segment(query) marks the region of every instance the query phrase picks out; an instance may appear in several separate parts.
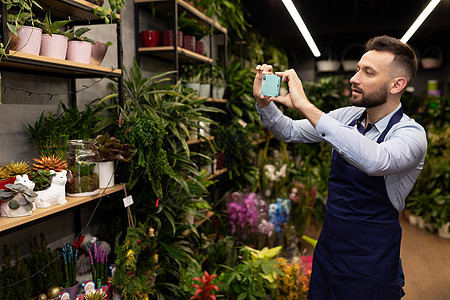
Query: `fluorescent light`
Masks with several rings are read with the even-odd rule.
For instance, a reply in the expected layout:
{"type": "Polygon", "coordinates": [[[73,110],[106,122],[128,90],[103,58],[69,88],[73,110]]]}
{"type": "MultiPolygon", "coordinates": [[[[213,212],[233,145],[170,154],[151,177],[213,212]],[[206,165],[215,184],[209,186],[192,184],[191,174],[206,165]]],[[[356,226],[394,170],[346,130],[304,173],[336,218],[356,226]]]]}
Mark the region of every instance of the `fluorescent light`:
{"type": "Polygon", "coordinates": [[[427,6],[412,25],[411,26],[401,39],[402,43],[406,43],[429,15],[440,2],[442,0],[431,0],[429,4],[427,6]]]}
{"type": "Polygon", "coordinates": [[[321,54],[315,43],[306,26],[299,13],[294,5],[291,0],[282,0],[283,3],[293,19],[312,52],[315,57],[317,57],[321,56],[321,54]]]}

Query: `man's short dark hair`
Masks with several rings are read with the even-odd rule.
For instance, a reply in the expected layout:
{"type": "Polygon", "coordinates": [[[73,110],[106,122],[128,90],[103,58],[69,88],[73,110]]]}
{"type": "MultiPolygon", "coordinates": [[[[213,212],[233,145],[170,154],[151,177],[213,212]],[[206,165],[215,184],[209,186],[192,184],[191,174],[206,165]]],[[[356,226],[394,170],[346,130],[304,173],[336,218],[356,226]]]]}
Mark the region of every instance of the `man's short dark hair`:
{"type": "Polygon", "coordinates": [[[373,50],[378,51],[386,51],[391,53],[395,55],[393,63],[400,67],[404,69],[406,73],[405,76],[408,82],[408,83],[415,77],[417,73],[418,65],[417,57],[413,49],[408,45],[395,38],[384,35],[382,36],[378,36],[371,39],[366,43],[365,48],[365,52],[373,50]]]}

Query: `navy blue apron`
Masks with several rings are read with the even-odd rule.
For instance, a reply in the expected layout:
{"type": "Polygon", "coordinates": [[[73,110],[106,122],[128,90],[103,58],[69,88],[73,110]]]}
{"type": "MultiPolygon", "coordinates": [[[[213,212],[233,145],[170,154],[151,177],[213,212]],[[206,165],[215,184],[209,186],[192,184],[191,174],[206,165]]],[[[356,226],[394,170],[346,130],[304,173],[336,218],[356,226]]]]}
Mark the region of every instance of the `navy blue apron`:
{"type": "MultiPolygon", "coordinates": [[[[357,299],[364,300],[378,299],[382,300],[399,299],[399,264],[401,233],[401,227],[399,221],[399,214],[390,201],[386,189],[384,176],[369,176],[349,163],[335,151],[333,151],[329,184],[329,190],[325,213],[323,228],[314,252],[312,271],[308,299],[330,300],[334,299],[345,300],[357,299]]],[[[400,121],[403,115],[403,111],[401,107],[391,118],[386,128],[376,142],[381,143],[392,126],[400,121]]],[[[348,125],[352,126],[357,125],[362,134],[370,130],[369,125],[364,132],[364,126],[360,124],[367,114],[365,110],[362,115],[348,125]]]]}

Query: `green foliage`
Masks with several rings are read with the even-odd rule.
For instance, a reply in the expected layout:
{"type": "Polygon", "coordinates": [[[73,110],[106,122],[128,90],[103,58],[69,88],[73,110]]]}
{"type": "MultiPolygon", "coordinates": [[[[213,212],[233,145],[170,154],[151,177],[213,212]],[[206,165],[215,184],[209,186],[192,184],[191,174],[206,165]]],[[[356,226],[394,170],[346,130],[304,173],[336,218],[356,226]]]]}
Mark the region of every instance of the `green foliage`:
{"type": "Polygon", "coordinates": [[[37,274],[31,278],[32,290],[41,293],[45,293],[51,285],[60,284],[62,283],[62,270],[59,257],[56,251],[53,251],[49,248],[43,233],[40,233],[40,244],[35,235],[30,243],[30,256],[24,260],[29,268],[31,274],[37,274]]]}
{"type": "Polygon", "coordinates": [[[125,4],[125,0],[108,0],[109,6],[109,8],[104,7],[97,7],[94,9],[94,13],[96,16],[99,12],[102,19],[103,18],[105,22],[105,24],[108,24],[113,21],[119,22],[121,21],[120,16],[120,15],[122,8],[124,8],[125,4]]]}
{"type": "Polygon", "coordinates": [[[76,30],[72,29],[66,31],[66,32],[63,33],[68,37],[69,41],[85,41],[95,45],[95,42],[91,39],[85,36],[83,36],[85,33],[91,30],[90,28],[80,28],[76,30]]]}
{"type": "Polygon", "coordinates": [[[179,29],[180,30],[182,31],[184,36],[190,35],[191,36],[195,36],[195,37],[197,41],[202,39],[202,38],[208,34],[208,29],[203,26],[197,24],[198,22],[196,18],[190,18],[186,16],[187,11],[183,11],[178,17],[178,21],[179,29]]]}
{"type": "Polygon", "coordinates": [[[273,278],[274,274],[284,275],[278,267],[277,269],[278,262],[273,258],[276,256],[264,256],[252,255],[254,252],[246,248],[242,248],[241,251],[243,254],[244,259],[237,265],[233,267],[223,266],[226,269],[219,275],[219,282],[223,282],[224,284],[221,290],[229,300],[232,297],[237,297],[237,299],[264,299],[266,295],[266,291],[275,292],[276,286],[273,278]]]}
{"type": "Polygon", "coordinates": [[[155,294],[155,280],[157,275],[158,263],[158,256],[156,247],[158,236],[149,225],[139,222],[137,228],[128,228],[125,238],[122,244],[115,247],[116,261],[116,271],[112,279],[112,285],[117,292],[124,299],[132,300],[145,298],[155,294]]]}
{"type": "Polygon", "coordinates": [[[323,111],[327,113],[333,110],[350,104],[349,99],[349,95],[346,94],[349,90],[350,86],[347,79],[342,76],[327,76],[320,79],[319,82],[305,82],[304,84],[305,92],[309,100],[316,106],[323,111]]]}
{"type": "Polygon", "coordinates": [[[38,25],[43,31],[44,34],[50,34],[48,35],[56,34],[63,35],[66,34],[59,29],[72,21],[70,20],[62,20],[54,22],[52,21],[51,16],[51,12],[49,11],[46,15],[43,22],[38,25]]]}
{"type": "Polygon", "coordinates": [[[97,136],[95,139],[96,143],[94,145],[95,149],[99,156],[100,161],[108,161],[119,160],[125,162],[129,162],[131,158],[135,155],[136,151],[132,145],[123,143],[119,139],[110,136],[109,132],[106,132],[105,134],[97,136]]]}
{"type": "Polygon", "coordinates": [[[1,262],[2,266],[0,273],[0,293],[2,300],[3,300],[31,299],[31,285],[29,277],[31,275],[27,266],[22,260],[17,245],[15,248],[15,253],[14,258],[11,258],[10,251],[6,245],[4,245],[3,250],[3,254],[1,262]]]}
{"type": "Polygon", "coordinates": [[[50,187],[52,179],[55,174],[50,172],[49,170],[40,169],[32,171],[29,175],[30,179],[30,180],[34,182],[35,186],[34,190],[37,191],[41,191],[46,189],[50,187]]]}
{"type": "Polygon", "coordinates": [[[94,191],[99,189],[99,176],[94,170],[96,163],[89,164],[88,162],[76,162],[75,165],[69,166],[67,169],[72,172],[73,179],[71,182],[67,182],[66,187],[66,191],[71,194],[90,192],[94,191]]]}

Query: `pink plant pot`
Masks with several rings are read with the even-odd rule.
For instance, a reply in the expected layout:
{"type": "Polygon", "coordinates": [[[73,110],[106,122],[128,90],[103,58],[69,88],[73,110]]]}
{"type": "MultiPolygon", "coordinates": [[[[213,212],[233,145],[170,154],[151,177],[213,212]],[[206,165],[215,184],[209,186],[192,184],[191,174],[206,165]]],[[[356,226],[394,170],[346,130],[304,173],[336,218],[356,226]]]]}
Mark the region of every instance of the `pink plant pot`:
{"type": "MultiPolygon", "coordinates": [[[[161,46],[174,46],[174,42],[173,37],[174,35],[173,30],[163,30],[162,33],[161,46]]],[[[182,31],[178,31],[178,47],[183,47],[183,35],[182,31]]]]}
{"type": "Polygon", "coordinates": [[[19,42],[15,50],[26,53],[32,54],[39,55],[40,51],[42,35],[42,29],[36,27],[28,26],[22,26],[18,31],[19,42]]]}
{"type": "Polygon", "coordinates": [[[159,43],[159,33],[158,31],[150,30],[145,30],[147,31],[142,31],[140,34],[141,41],[141,45],[144,47],[157,47],[159,43]]]}
{"type": "Polygon", "coordinates": [[[183,37],[183,48],[194,52],[195,50],[196,43],[195,40],[195,36],[193,36],[187,35],[183,37]]]}
{"type": "Polygon", "coordinates": [[[91,55],[92,45],[90,42],[82,41],[68,41],[67,55],[66,59],[70,61],[81,63],[89,64],[91,55]]]}
{"type": "Polygon", "coordinates": [[[51,36],[48,34],[42,34],[41,44],[40,55],[49,57],[54,58],[65,60],[67,52],[68,37],[61,35],[54,34],[51,36]]]}
{"type": "Polygon", "coordinates": [[[205,47],[204,42],[200,40],[201,41],[196,41],[196,43],[195,52],[201,55],[205,55],[205,47]]]}
{"type": "Polygon", "coordinates": [[[96,44],[92,46],[90,61],[90,64],[96,65],[100,65],[104,58],[108,49],[108,45],[105,43],[99,41],[95,41],[96,44]]]}

